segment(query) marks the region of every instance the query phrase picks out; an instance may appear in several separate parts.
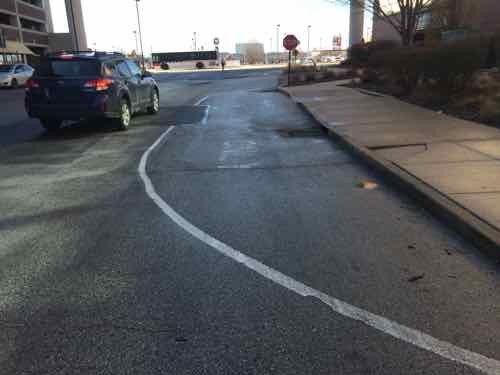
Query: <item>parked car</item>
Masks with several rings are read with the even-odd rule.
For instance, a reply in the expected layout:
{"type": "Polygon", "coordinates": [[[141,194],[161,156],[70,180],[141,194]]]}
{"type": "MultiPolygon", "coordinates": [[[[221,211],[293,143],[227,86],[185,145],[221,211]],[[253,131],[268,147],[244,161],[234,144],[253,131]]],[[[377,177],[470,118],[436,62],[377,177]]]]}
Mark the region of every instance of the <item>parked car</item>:
{"type": "Polygon", "coordinates": [[[312,58],[307,58],[303,60],[302,65],[309,66],[316,66],[316,61],[312,58]]]}
{"type": "Polygon", "coordinates": [[[118,129],[125,130],[129,128],[132,115],[138,112],[145,111],[152,115],[159,112],[159,89],[150,72],[141,70],[135,62],[118,53],[94,52],[75,52],[73,53],[61,53],[49,55],[42,60],[27,84],[25,103],[27,113],[33,118],[38,118],[43,126],[50,131],[58,130],[64,120],[99,119],[110,119],[118,129]]]}
{"type": "Polygon", "coordinates": [[[22,85],[25,85],[26,83],[31,77],[33,73],[34,69],[30,66],[26,64],[13,64],[11,65],[0,65],[0,87],[5,87],[16,88],[22,85]]]}

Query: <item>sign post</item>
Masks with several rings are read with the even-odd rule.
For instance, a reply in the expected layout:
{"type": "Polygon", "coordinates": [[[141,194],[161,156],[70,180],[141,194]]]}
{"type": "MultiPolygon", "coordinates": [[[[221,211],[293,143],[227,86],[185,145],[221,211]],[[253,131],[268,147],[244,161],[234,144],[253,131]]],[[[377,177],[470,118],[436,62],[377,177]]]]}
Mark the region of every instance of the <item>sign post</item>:
{"type": "Polygon", "coordinates": [[[289,51],[288,72],[288,86],[290,86],[291,72],[292,58],[291,60],[292,52],[292,51],[296,49],[300,43],[300,41],[293,35],[288,35],[284,38],[283,43],[283,45],[285,49],[289,51]]]}
{"type": "Polygon", "coordinates": [[[219,50],[220,39],[217,37],[215,37],[213,41],[214,46],[217,53],[217,60],[219,65],[222,65],[222,59],[219,50]]]}

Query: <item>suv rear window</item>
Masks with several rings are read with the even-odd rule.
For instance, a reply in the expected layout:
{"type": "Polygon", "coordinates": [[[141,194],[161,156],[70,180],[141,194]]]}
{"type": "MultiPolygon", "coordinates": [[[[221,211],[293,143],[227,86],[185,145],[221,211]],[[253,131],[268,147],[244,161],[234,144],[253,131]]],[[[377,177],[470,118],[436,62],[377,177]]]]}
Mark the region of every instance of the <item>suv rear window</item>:
{"type": "Polygon", "coordinates": [[[100,65],[97,61],[75,60],[50,60],[41,63],[35,72],[37,76],[71,77],[86,76],[93,76],[100,75],[100,65]]]}

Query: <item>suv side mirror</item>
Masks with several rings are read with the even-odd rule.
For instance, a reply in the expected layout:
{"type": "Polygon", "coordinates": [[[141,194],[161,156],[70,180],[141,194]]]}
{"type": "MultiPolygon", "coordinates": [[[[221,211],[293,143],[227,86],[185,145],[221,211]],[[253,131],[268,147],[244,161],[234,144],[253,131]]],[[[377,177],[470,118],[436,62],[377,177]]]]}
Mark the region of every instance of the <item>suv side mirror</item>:
{"type": "Polygon", "coordinates": [[[148,71],[143,71],[142,74],[142,78],[145,78],[152,77],[152,74],[148,71]]]}

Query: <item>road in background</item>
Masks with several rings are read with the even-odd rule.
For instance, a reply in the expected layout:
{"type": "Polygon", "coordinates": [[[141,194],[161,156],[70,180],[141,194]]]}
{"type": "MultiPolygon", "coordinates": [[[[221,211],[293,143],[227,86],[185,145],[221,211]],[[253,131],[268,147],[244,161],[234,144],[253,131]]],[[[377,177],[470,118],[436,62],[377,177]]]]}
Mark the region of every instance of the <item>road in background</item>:
{"type": "Polygon", "coordinates": [[[129,132],[110,132],[95,124],[75,124],[56,135],[23,133],[23,141],[12,139],[0,148],[0,367],[4,373],[235,374],[371,374],[474,374],[480,372],[406,343],[336,313],[316,299],[301,297],[220,254],[170,220],[149,198],[136,171],[142,154],[170,126],[175,126],[150,157],[146,170],[159,196],[194,225],[241,252],[309,286],[358,307],[482,355],[499,360],[500,303],[498,266],[482,256],[477,250],[330,141],[302,111],[285,96],[275,91],[278,71],[225,73],[207,72],[156,76],[161,86],[162,108],[159,116],[137,116],[129,132]],[[359,184],[368,180],[379,184],[376,189],[362,189],[359,184]]]}

